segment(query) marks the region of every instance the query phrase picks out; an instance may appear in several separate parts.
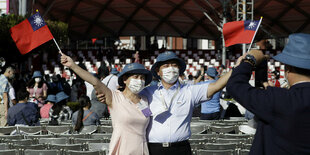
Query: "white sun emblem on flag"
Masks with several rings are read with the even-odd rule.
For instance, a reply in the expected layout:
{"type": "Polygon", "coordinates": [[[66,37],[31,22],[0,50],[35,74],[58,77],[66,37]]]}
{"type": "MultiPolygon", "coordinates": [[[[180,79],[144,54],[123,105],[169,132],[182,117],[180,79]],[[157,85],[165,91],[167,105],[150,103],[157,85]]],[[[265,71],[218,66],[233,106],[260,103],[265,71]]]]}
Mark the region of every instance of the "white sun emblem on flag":
{"type": "Polygon", "coordinates": [[[35,23],[38,27],[39,26],[43,25],[43,21],[41,17],[39,15],[35,15],[34,18],[34,25],[35,23]]]}
{"type": "Polygon", "coordinates": [[[251,23],[250,21],[250,25],[249,23],[248,28],[252,29],[253,28],[256,26],[256,23],[252,21],[251,23]]]}

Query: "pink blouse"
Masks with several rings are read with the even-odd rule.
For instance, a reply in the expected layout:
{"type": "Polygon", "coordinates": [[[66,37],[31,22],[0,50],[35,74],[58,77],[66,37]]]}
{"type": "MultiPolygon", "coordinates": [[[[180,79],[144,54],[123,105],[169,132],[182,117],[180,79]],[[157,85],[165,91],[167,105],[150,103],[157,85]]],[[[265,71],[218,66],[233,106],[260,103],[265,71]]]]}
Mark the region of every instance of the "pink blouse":
{"type": "Polygon", "coordinates": [[[48,89],[46,84],[44,83],[41,88],[37,88],[35,92],[35,88],[29,88],[28,86],[30,97],[34,97],[34,92],[35,94],[35,98],[37,98],[37,99],[45,94],[43,94],[43,91],[47,91],[47,89],[48,89]]]}

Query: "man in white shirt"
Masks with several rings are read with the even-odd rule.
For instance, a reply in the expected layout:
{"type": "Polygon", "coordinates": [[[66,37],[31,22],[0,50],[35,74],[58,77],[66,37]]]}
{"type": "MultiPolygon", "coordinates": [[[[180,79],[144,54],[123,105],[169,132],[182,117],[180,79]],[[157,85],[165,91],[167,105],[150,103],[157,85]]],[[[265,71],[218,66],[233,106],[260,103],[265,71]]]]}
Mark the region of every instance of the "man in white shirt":
{"type": "Polygon", "coordinates": [[[164,154],[188,155],[192,154],[189,142],[188,141],[191,135],[190,124],[193,110],[195,105],[207,100],[211,98],[213,94],[214,94],[223,88],[226,84],[232,72],[229,72],[213,83],[209,83],[197,85],[180,84],[177,79],[185,70],[186,66],[185,62],[181,59],[177,57],[175,53],[171,52],[164,52],[159,55],[155,64],[152,66],[151,71],[156,78],[161,79],[161,82],[157,85],[145,88],[140,94],[147,97],[153,115],[152,116],[147,131],[147,137],[149,144],[149,151],[151,155],[164,154]]]}

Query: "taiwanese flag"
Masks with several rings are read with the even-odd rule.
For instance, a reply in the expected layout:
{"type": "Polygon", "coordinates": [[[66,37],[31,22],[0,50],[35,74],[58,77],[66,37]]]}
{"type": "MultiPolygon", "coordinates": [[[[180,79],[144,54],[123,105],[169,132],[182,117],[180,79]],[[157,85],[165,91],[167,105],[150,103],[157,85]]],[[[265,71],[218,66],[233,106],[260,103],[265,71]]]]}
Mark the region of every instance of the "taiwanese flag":
{"type": "Polygon", "coordinates": [[[10,29],[10,32],[13,39],[15,43],[21,54],[25,54],[44,43],[54,38],[50,31],[40,14],[38,12],[27,19],[16,25],[10,29]]]}
{"type": "Polygon", "coordinates": [[[225,42],[225,47],[228,47],[232,45],[246,43],[251,43],[257,29],[260,24],[259,21],[254,20],[247,20],[245,21],[237,21],[225,23],[223,27],[223,34],[225,42]]]}

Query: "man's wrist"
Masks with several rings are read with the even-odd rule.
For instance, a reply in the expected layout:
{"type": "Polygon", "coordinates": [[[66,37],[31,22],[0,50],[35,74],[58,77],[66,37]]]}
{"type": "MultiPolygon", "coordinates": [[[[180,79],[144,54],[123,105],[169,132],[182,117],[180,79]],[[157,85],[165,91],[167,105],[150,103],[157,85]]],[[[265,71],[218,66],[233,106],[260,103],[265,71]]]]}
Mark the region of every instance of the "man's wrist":
{"type": "Polygon", "coordinates": [[[245,59],[242,61],[250,64],[251,64],[252,68],[253,67],[256,65],[254,63],[246,59],[245,59]]]}

